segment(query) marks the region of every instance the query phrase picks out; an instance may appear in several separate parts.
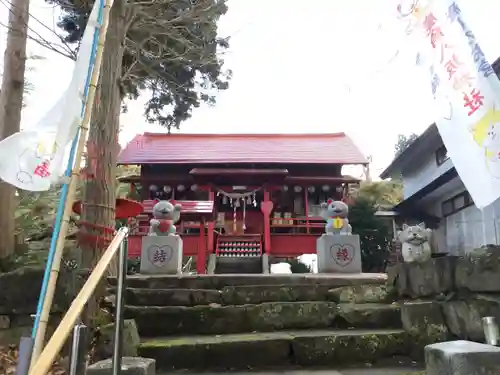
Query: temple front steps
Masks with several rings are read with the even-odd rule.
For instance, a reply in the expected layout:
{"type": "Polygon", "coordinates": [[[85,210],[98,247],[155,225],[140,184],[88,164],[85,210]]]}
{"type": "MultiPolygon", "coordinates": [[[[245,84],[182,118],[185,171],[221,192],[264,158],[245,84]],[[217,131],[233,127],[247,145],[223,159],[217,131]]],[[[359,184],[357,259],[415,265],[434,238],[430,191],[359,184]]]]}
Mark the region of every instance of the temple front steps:
{"type": "Polygon", "coordinates": [[[214,256],[209,257],[209,268],[211,260],[215,263],[213,273],[216,274],[260,274],[264,273],[263,270],[262,256],[244,258],[234,257],[214,256]]]}
{"type": "Polygon", "coordinates": [[[140,356],[156,359],[159,370],[184,369],[199,370],[216,369],[220,370],[293,366],[341,366],[372,363],[396,356],[407,356],[412,350],[412,342],[402,328],[399,304],[393,303],[392,291],[384,285],[384,275],[331,275],[299,274],[293,275],[226,275],[194,276],[133,276],[128,279],[125,314],[126,319],[135,319],[142,341],[139,351],[140,356]]]}
{"type": "Polygon", "coordinates": [[[264,333],[248,333],[213,336],[201,336],[154,338],[146,340],[141,344],[140,353],[141,357],[155,358],[157,367],[162,370],[175,369],[203,370],[210,369],[232,370],[241,369],[298,366],[342,366],[367,363],[377,359],[405,353],[405,333],[401,330],[326,330],[317,330],[284,331],[264,333]]]}

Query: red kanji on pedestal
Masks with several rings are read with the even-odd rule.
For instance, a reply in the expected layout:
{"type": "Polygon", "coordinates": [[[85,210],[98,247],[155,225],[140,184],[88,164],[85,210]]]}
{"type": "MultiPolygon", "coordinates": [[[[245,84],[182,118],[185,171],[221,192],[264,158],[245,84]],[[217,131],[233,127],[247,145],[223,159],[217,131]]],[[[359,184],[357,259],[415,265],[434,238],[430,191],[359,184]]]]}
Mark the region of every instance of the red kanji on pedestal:
{"type": "Polygon", "coordinates": [[[341,247],[337,252],[336,256],[338,261],[346,262],[350,259],[349,252],[349,250],[345,247],[341,247]]]}

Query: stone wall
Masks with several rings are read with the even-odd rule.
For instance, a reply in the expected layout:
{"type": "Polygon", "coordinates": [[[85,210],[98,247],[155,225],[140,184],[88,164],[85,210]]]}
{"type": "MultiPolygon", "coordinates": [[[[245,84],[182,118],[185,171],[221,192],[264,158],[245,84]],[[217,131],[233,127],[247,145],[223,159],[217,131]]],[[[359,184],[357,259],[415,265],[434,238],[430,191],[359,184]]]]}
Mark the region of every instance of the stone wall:
{"type": "Polygon", "coordinates": [[[393,284],[402,303],[402,317],[404,328],[419,339],[429,343],[454,339],[462,339],[481,342],[485,340],[480,318],[487,316],[494,316],[500,324],[500,247],[492,246],[487,246],[474,250],[465,257],[447,257],[435,258],[423,263],[400,263],[388,268],[389,282],[393,284]]]}
{"type": "MultiPolygon", "coordinates": [[[[0,274],[0,345],[14,344],[18,344],[21,336],[30,336],[34,321],[32,315],[35,314],[43,278],[44,270],[39,268],[22,268],[12,272],[0,274]]],[[[49,323],[50,331],[56,326],[67,306],[66,290],[58,288],[54,300],[51,317],[49,323]]]]}

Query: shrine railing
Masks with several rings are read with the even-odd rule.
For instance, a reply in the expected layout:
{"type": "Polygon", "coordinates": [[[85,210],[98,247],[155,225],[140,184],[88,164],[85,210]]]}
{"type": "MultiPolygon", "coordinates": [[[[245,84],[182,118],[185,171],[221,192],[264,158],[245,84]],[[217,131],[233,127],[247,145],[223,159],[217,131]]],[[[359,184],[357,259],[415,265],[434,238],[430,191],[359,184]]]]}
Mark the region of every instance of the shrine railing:
{"type": "Polygon", "coordinates": [[[320,217],[310,217],[306,216],[292,217],[278,217],[274,216],[270,218],[271,234],[317,234],[324,229],[325,225],[324,219],[320,217]]]}
{"type": "Polygon", "coordinates": [[[126,240],[129,231],[127,227],[122,227],[118,231],[78,294],[71,304],[69,308],[49,341],[38,358],[29,371],[29,375],[46,375],[53,364],[56,358],[80,317],[85,306],[93,294],[97,286],[105,274],[110,263],[120,249],[120,257],[116,301],[116,317],[112,370],[112,375],[119,375],[121,371],[121,363],[122,353],[121,349],[123,325],[123,318],[124,292],[127,269],[126,259],[127,251],[126,240]]]}

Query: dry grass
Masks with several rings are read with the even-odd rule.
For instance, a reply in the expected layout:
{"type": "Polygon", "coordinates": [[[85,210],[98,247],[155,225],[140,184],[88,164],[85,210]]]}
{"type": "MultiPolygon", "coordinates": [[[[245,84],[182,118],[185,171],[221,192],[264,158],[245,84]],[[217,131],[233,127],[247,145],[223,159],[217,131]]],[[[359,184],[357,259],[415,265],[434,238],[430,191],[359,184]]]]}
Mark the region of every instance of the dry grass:
{"type": "MultiPolygon", "coordinates": [[[[17,346],[0,346],[0,374],[5,375],[14,375],[16,371],[16,368],[18,356],[18,350],[17,346]]],[[[59,359],[52,367],[48,374],[49,375],[66,375],[67,371],[59,359]]]]}

